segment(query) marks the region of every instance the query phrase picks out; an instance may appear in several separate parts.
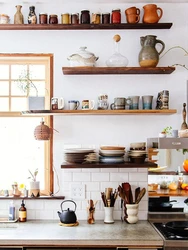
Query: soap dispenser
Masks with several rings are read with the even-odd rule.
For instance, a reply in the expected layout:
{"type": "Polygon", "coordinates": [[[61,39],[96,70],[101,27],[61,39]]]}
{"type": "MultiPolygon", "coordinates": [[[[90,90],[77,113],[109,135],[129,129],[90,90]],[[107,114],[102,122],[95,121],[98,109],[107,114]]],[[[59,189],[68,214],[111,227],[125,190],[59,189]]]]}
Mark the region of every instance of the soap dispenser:
{"type": "Polygon", "coordinates": [[[21,207],[19,209],[19,222],[26,222],[27,218],[27,210],[24,203],[24,200],[22,200],[21,207]]]}

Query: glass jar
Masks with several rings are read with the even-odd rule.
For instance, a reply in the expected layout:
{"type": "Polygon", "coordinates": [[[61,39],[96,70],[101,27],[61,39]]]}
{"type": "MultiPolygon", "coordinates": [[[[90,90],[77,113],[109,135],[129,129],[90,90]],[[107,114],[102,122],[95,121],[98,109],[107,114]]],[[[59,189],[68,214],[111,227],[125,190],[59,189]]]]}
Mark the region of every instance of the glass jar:
{"type": "Polygon", "coordinates": [[[100,22],[101,17],[100,13],[92,13],[92,24],[100,24],[101,20],[100,22]]]}
{"type": "Polygon", "coordinates": [[[64,13],[62,14],[61,15],[61,23],[64,24],[69,24],[70,17],[69,13],[64,13]]]}
{"type": "Polygon", "coordinates": [[[58,16],[56,14],[53,14],[49,15],[49,24],[58,24],[58,16]]]}
{"type": "Polygon", "coordinates": [[[79,24],[79,13],[72,13],[71,16],[71,24],[79,24]]]}
{"type": "Polygon", "coordinates": [[[114,24],[120,24],[121,22],[121,10],[119,9],[113,9],[112,12],[111,19],[111,23],[114,24]]]}
{"type": "Polygon", "coordinates": [[[39,16],[39,24],[47,24],[47,21],[48,17],[47,13],[40,13],[39,16]]]}
{"type": "Polygon", "coordinates": [[[90,24],[90,14],[89,10],[82,10],[81,13],[81,24],[90,24]]]}
{"type": "Polygon", "coordinates": [[[102,13],[102,24],[109,24],[110,22],[110,13],[106,12],[107,13],[102,13]]]}
{"type": "Polygon", "coordinates": [[[8,24],[10,20],[9,16],[4,14],[0,14],[0,24],[8,24]]]}

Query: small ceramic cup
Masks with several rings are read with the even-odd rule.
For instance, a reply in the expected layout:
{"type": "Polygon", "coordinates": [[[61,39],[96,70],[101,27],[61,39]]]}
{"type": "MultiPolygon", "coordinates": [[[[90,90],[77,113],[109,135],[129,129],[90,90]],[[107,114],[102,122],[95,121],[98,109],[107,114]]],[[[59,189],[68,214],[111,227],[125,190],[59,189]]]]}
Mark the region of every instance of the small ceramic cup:
{"type": "Polygon", "coordinates": [[[143,109],[145,110],[150,109],[152,109],[153,96],[149,95],[144,95],[146,96],[142,96],[143,109]]]}
{"type": "Polygon", "coordinates": [[[129,96],[130,100],[131,98],[131,103],[129,108],[133,110],[135,110],[139,109],[139,102],[140,96],[129,96]]]}
{"type": "Polygon", "coordinates": [[[125,15],[136,14],[136,15],[140,15],[140,9],[134,6],[133,7],[127,8],[125,11],[125,15]]]}
{"type": "Polygon", "coordinates": [[[77,100],[72,100],[68,101],[69,106],[69,110],[77,110],[80,104],[81,103],[77,100]]]}
{"type": "Polygon", "coordinates": [[[118,97],[116,98],[114,98],[114,103],[111,104],[110,107],[112,110],[124,110],[126,106],[126,105],[130,105],[132,102],[130,98],[118,97]]]}
{"type": "Polygon", "coordinates": [[[128,14],[130,15],[126,15],[127,24],[128,23],[138,23],[140,20],[140,16],[136,14],[128,14]]]}
{"type": "Polygon", "coordinates": [[[82,110],[93,110],[95,106],[95,101],[93,100],[83,100],[82,103],[82,110]]]}

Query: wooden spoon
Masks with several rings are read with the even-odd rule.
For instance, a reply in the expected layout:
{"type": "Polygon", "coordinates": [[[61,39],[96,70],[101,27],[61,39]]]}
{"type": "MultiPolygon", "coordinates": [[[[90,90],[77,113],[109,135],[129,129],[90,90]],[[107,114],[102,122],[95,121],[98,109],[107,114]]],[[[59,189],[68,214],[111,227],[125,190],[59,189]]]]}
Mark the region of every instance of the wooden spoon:
{"type": "Polygon", "coordinates": [[[135,190],[135,202],[137,199],[138,195],[140,192],[140,187],[137,187],[135,190]]]}
{"type": "Polygon", "coordinates": [[[137,200],[136,198],[135,204],[138,204],[141,200],[145,194],[146,193],[146,189],[144,188],[143,188],[138,195],[137,200]]]}

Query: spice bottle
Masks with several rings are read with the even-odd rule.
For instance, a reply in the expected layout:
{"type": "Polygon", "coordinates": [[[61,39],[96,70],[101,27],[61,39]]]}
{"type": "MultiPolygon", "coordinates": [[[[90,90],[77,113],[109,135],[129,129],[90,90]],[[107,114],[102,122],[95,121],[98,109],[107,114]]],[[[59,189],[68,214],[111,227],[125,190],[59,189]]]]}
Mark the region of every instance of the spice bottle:
{"type": "Polygon", "coordinates": [[[22,200],[21,207],[19,209],[19,222],[26,222],[27,218],[27,210],[24,203],[24,200],[22,200]]]}
{"type": "Polygon", "coordinates": [[[179,173],[178,182],[178,189],[181,189],[181,187],[183,183],[183,173],[179,173]]]}
{"type": "Polygon", "coordinates": [[[11,201],[9,207],[9,220],[15,220],[15,206],[13,201],[11,201]]]}

